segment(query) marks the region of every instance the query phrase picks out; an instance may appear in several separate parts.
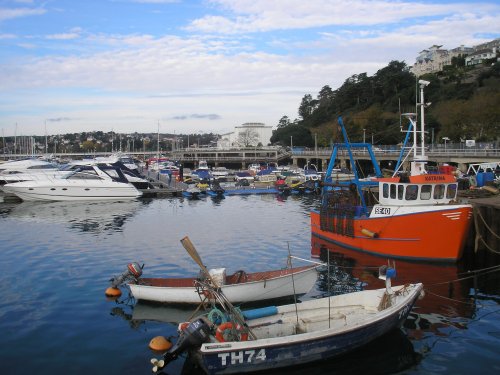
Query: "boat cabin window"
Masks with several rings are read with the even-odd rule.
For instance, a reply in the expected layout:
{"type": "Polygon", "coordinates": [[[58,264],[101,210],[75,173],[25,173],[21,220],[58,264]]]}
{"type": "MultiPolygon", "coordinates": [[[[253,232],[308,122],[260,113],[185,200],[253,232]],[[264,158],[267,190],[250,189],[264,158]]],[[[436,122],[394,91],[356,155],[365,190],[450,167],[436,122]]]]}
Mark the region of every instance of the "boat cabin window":
{"type": "Polygon", "coordinates": [[[446,198],[451,199],[455,199],[457,194],[457,184],[450,184],[447,186],[446,193],[446,198]]]}
{"type": "Polygon", "coordinates": [[[396,184],[391,184],[390,187],[390,197],[391,199],[395,199],[396,197],[396,188],[397,188],[396,184]]]}
{"type": "Polygon", "coordinates": [[[384,198],[388,198],[389,194],[389,184],[385,183],[384,185],[383,183],[383,196],[384,198]]]}
{"type": "Polygon", "coordinates": [[[68,179],[93,179],[98,180],[103,179],[99,176],[98,176],[96,172],[92,170],[85,170],[83,171],[77,171],[68,177],[68,179]]]}
{"type": "Polygon", "coordinates": [[[385,183],[382,188],[383,192],[383,196],[384,198],[388,198],[395,199],[403,200],[404,194],[404,185],[400,184],[389,184],[385,183]]]}
{"type": "Polygon", "coordinates": [[[408,185],[406,189],[405,199],[408,200],[416,200],[418,195],[418,185],[408,185]]]}
{"type": "Polygon", "coordinates": [[[441,199],[444,197],[445,185],[439,184],[440,185],[435,185],[434,190],[433,198],[436,199],[441,199]]]}
{"type": "Polygon", "coordinates": [[[120,177],[117,171],[113,169],[107,169],[102,172],[106,173],[109,176],[114,179],[119,179],[120,177]]]}
{"type": "Polygon", "coordinates": [[[57,169],[58,167],[56,165],[52,164],[44,164],[42,165],[36,165],[28,167],[27,169],[33,170],[37,170],[44,169],[42,170],[49,169],[57,169]]]}
{"type": "Polygon", "coordinates": [[[403,200],[404,194],[404,186],[402,185],[398,185],[398,198],[399,200],[403,200]]]}
{"type": "Polygon", "coordinates": [[[421,187],[420,198],[422,200],[429,200],[431,197],[432,185],[424,185],[421,187]]]}

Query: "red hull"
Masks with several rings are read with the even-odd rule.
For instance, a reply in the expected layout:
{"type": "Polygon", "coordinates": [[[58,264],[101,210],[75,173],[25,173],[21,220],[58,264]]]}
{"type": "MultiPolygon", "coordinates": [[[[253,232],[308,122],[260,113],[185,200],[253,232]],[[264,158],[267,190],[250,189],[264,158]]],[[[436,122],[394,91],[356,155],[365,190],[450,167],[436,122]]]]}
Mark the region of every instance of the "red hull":
{"type": "Polygon", "coordinates": [[[436,211],[415,213],[404,215],[373,218],[354,218],[354,232],[352,237],[321,229],[319,212],[315,211],[311,212],[311,228],[312,236],[325,240],[339,246],[380,256],[412,260],[417,260],[453,262],[457,261],[462,255],[467,233],[469,229],[473,210],[467,206],[461,206],[448,209],[441,209],[436,211]],[[374,233],[377,237],[370,237],[368,233],[374,233]]]}

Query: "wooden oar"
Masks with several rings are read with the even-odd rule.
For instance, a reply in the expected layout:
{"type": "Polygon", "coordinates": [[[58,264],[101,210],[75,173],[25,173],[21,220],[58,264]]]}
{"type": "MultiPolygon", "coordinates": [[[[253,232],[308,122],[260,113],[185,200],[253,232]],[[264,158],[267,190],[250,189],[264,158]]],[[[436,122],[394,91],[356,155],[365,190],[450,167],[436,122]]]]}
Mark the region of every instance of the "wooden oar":
{"type": "Polygon", "coordinates": [[[205,275],[212,283],[215,287],[219,288],[220,287],[212,278],[209,272],[203,263],[196,249],[193,244],[190,240],[188,236],[186,236],[180,240],[183,246],[192,258],[199,266],[202,271],[205,275]]]}
{"type": "Polygon", "coordinates": [[[198,253],[193,244],[186,235],[184,238],[180,240],[183,246],[195,262],[197,263],[204,274],[217,289],[216,293],[220,296],[221,302],[222,307],[226,308],[232,314],[234,318],[240,326],[247,330],[250,336],[254,339],[256,339],[256,337],[244,321],[242,317],[223,293],[218,283],[213,280],[209,272],[203,263],[198,253]]]}

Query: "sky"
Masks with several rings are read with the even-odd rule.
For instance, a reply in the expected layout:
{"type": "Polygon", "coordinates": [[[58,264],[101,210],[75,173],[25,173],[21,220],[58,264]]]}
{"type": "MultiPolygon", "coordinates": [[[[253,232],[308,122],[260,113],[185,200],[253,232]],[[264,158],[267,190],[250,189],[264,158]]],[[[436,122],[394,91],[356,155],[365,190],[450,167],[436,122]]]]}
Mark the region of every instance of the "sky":
{"type": "Polygon", "coordinates": [[[77,133],[97,130],[124,133],[156,132],[181,134],[210,132],[223,134],[246,122],[259,122],[274,127],[285,114],[292,120],[298,117],[297,111],[304,94],[316,96],[323,86],[328,85],[335,90],[350,76],[361,73],[374,74],[393,60],[404,61],[411,67],[420,51],[436,44],[450,50],[461,45],[472,46],[500,37],[500,1],[407,0],[28,0],[0,0],[0,127],[3,136],[77,133]]]}

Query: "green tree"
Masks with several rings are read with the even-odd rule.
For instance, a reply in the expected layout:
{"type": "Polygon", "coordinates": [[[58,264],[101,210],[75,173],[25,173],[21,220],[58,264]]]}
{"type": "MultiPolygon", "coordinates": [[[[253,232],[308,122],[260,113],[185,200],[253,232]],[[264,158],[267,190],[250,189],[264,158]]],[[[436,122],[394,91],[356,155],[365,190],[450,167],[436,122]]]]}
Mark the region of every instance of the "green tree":
{"type": "Polygon", "coordinates": [[[82,143],[81,147],[85,152],[89,152],[94,151],[95,147],[95,142],[93,141],[87,140],[82,143]]]}
{"type": "Polygon", "coordinates": [[[310,147],[314,145],[314,141],[310,131],[308,128],[302,125],[297,122],[294,122],[287,126],[276,129],[273,133],[271,140],[271,144],[278,144],[284,146],[290,146],[293,142],[293,146],[310,147]]]}
{"type": "Polygon", "coordinates": [[[314,110],[316,108],[317,102],[318,101],[314,100],[310,94],[306,94],[303,98],[298,111],[299,116],[304,120],[307,120],[314,110]]]}
{"type": "Polygon", "coordinates": [[[283,116],[279,121],[277,126],[278,130],[280,128],[284,128],[290,125],[290,120],[287,116],[283,116]]]}

